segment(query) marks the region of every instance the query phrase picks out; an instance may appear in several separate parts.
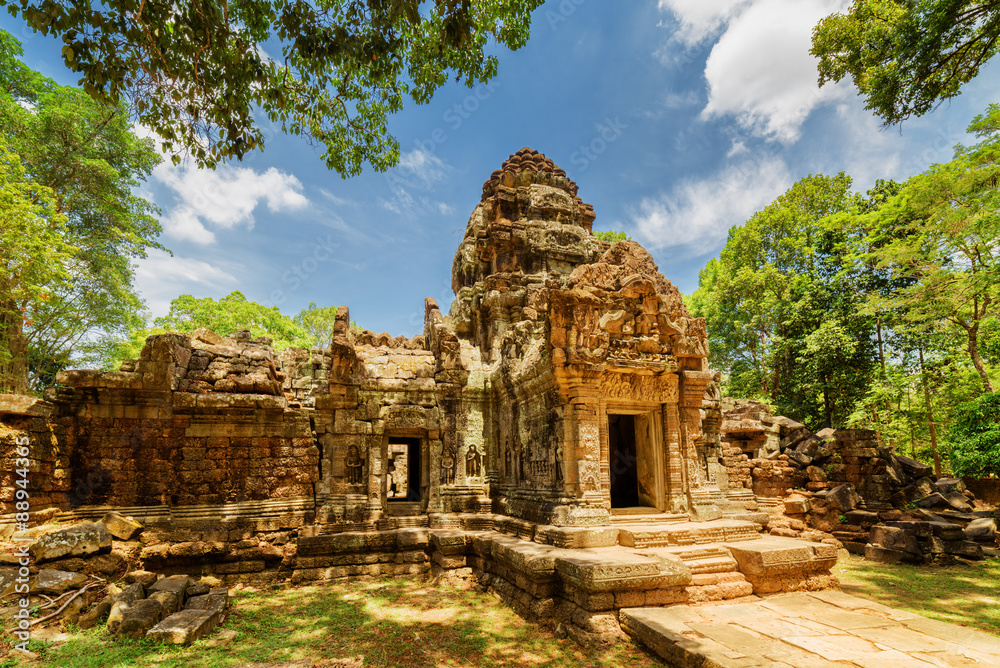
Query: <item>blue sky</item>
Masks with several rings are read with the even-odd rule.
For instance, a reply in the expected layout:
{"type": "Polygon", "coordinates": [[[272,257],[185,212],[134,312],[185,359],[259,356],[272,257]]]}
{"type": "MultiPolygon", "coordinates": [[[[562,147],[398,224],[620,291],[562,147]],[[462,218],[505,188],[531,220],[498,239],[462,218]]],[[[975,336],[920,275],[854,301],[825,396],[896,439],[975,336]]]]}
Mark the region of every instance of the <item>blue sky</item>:
{"type": "MultiPolygon", "coordinates": [[[[807,174],[847,172],[862,192],[878,178],[903,179],[949,157],[971,119],[998,97],[998,65],[992,62],[961,96],[921,118],[884,130],[848,82],[817,88],[814,59],[808,54],[810,32],[818,18],[848,6],[839,0],[551,0],[535,11],[530,43],[518,52],[499,51],[499,74],[490,85],[472,89],[450,83],[426,106],[409,105],[390,122],[403,150],[400,165],[383,175],[372,170],[346,181],[324,167],[319,150],[266,124],[267,150],[211,172],[162,164],[142,189],[162,209],[163,241],[174,257],[156,252],[137,266],[137,284],[153,316],[166,313],[171,299],[181,294],[219,298],[233,290],[292,315],[309,304],[347,304],[359,326],[396,335],[422,332],[423,297],[432,296],[446,309],[451,300],[450,273],[453,256],[486,179],[513,152],[526,145],[545,153],[565,170],[597,213],[596,229],[623,229],[651,251],[664,275],[687,294],[697,288],[698,272],[721,248],[728,232],[807,174]]],[[[35,35],[5,14],[0,25],[23,41],[28,65],[63,83],[76,83],[58,58],[60,43],[35,35]]]]}

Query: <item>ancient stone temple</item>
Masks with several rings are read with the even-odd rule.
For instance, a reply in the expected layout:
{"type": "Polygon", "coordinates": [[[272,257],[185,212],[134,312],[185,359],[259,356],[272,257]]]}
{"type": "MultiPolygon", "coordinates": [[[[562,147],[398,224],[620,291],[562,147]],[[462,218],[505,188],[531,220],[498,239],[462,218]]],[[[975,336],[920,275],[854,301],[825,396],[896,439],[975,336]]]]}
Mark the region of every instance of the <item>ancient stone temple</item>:
{"type": "Polygon", "coordinates": [[[687,513],[709,519],[722,515],[725,469],[719,466],[717,397],[712,396],[704,320],[690,317],[677,290],[659,273],[650,255],[635,242],[604,243],[591,234],[594,211],[578,197],[576,184],[543,155],[524,148],[504,163],[483,186],[483,197],[470,218],[453,264],[452,283],[456,298],[447,317],[428,299],[423,337],[404,340],[347,331],[347,309],[340,314],[328,370],[329,392],[317,391],[314,420],[323,463],[317,498],[323,522],[340,523],[440,513],[489,511],[549,526],[606,526],[614,509],[646,508],[648,512],[687,513]],[[401,497],[394,494],[403,483],[408,491],[401,497]]]}
{"type": "MultiPolygon", "coordinates": [[[[34,498],[65,519],[98,518],[112,508],[147,525],[149,534],[130,548],[145,568],[192,575],[211,573],[230,581],[319,580],[352,575],[459,572],[489,585],[529,619],[561,619],[581,638],[619,633],[616,610],[624,607],[728,599],[759,593],[828,586],[837,546],[758,535],[766,516],[759,512],[752,489],[729,483],[719,436],[721,416],[717,377],[708,367],[705,320],[691,317],[680,296],[639,243],[606,243],[592,234],[595,211],[578,197],[576,184],[546,156],[526,148],[511,156],[486,182],[452,264],[453,305],[446,316],[432,299],[426,299],[424,333],[413,338],[353,330],[347,307],[340,307],[330,347],[274,353],[266,339],[252,340],[247,332],[168,334],[149,338],[139,360],[127,361],[118,372],[63,371],[42,403],[0,402],[0,420],[11,433],[30,435],[34,498]]],[[[10,494],[2,510],[12,513],[10,494]]]]}

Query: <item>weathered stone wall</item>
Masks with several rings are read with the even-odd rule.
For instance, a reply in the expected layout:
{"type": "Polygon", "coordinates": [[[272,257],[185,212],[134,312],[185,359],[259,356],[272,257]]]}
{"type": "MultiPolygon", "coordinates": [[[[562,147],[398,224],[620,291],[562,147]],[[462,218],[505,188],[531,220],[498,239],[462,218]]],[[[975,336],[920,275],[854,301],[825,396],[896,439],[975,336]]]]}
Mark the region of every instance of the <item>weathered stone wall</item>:
{"type": "MultiPolygon", "coordinates": [[[[49,403],[24,396],[0,394],[0,481],[0,516],[16,513],[16,492],[24,488],[28,493],[28,504],[33,513],[53,508],[67,509],[71,503],[73,482],[70,459],[64,431],[60,425],[52,423],[47,419],[53,408],[49,403]],[[26,443],[28,454],[26,458],[18,454],[18,446],[26,443]],[[19,471],[28,471],[23,478],[19,471]]],[[[86,493],[87,480],[82,480],[77,493],[86,493]]]]}
{"type": "Polygon", "coordinates": [[[304,411],[288,410],[268,343],[224,339],[210,332],[200,332],[192,337],[170,334],[149,338],[139,360],[124,362],[122,372],[72,371],[59,373],[59,385],[46,393],[56,407],[49,423],[62,434],[61,446],[69,456],[70,479],[81,489],[70,500],[72,505],[140,506],[218,504],[281,498],[312,497],[319,470],[309,417],[304,411]]]}
{"type": "Polygon", "coordinates": [[[973,492],[976,497],[985,503],[994,506],[1000,506],[1000,478],[986,478],[980,479],[967,477],[962,479],[969,490],[973,492]]]}

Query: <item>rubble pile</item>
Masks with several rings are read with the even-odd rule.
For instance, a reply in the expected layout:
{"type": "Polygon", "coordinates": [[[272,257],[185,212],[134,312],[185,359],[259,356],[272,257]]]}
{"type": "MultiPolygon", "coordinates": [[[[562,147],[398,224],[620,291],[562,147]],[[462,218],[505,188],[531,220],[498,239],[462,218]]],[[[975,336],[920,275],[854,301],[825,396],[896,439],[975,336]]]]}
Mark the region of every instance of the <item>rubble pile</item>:
{"type": "Polygon", "coordinates": [[[960,479],[934,479],[931,466],[894,453],[891,447],[880,446],[873,431],[827,428],[815,433],[790,418],[772,415],[768,406],[754,401],[725,400],[721,432],[725,463],[731,486],[752,489],[762,508],[773,514],[766,528],[773,535],[834,543],[864,557],[887,563],[924,563],[947,564],[982,558],[999,544],[995,509],[977,508],[976,498],[960,479]]]}
{"type": "MultiPolygon", "coordinates": [[[[0,545],[0,596],[26,596],[37,609],[31,625],[70,624],[86,629],[105,622],[113,635],[132,638],[144,637],[174,644],[188,644],[208,634],[225,619],[229,605],[229,588],[216,586],[215,578],[203,578],[200,583],[185,575],[165,576],[142,570],[127,571],[129,557],[144,527],[130,518],[111,511],[98,522],[85,522],[70,524],[48,523],[14,533],[10,542],[0,545]]],[[[4,612],[10,613],[19,609],[15,605],[4,612]]]]}

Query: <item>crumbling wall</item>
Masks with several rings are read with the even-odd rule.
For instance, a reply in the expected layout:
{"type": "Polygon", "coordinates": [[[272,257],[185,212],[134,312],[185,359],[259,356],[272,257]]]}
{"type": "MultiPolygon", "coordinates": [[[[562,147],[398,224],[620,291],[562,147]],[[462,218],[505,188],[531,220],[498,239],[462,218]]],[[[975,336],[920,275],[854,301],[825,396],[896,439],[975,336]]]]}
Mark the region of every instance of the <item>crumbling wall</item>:
{"type": "Polygon", "coordinates": [[[24,501],[34,514],[51,508],[67,509],[74,495],[73,484],[77,484],[76,496],[85,495],[89,482],[85,479],[74,481],[64,431],[60,425],[52,423],[47,419],[54,407],[46,402],[22,395],[0,394],[0,484],[0,515],[12,515],[19,512],[17,501],[24,501]],[[18,489],[27,492],[27,498],[18,495],[18,489]]]}
{"type": "Polygon", "coordinates": [[[313,485],[318,479],[318,453],[307,413],[287,409],[281,390],[282,375],[277,371],[268,341],[252,341],[242,332],[229,340],[204,330],[190,336],[171,334],[149,337],[139,360],[124,362],[121,372],[67,371],[57,375],[57,385],[45,394],[57,408],[50,421],[62,432],[70,459],[71,481],[87,481],[86,493],[72,497],[72,505],[144,506],[217,504],[313,496],[313,485]]]}

